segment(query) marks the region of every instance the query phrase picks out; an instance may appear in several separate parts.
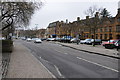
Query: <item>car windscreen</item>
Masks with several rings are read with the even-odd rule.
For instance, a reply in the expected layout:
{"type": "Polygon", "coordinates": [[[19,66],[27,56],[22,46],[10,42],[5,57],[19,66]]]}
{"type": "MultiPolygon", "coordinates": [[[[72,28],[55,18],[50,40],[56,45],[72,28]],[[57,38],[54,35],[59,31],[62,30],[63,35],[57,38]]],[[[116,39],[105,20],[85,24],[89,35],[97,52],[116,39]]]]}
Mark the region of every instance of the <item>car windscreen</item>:
{"type": "Polygon", "coordinates": [[[107,41],[110,42],[117,42],[117,40],[109,40],[111,41],[107,41]]]}

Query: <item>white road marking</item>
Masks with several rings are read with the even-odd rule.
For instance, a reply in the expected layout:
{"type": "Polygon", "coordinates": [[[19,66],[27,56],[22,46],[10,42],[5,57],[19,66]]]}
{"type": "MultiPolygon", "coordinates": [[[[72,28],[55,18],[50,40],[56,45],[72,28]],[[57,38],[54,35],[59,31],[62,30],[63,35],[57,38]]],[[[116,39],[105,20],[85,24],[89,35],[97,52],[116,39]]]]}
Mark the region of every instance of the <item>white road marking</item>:
{"type": "MultiPolygon", "coordinates": [[[[56,51],[60,53],[62,53],[61,51],[55,50],[56,51]]],[[[68,55],[67,54],[69,53],[63,53],[64,54],[68,55]]]]}
{"type": "MultiPolygon", "coordinates": [[[[59,69],[55,64],[54,66],[58,73],[62,78],[64,78],[59,70],[59,69]]],[[[42,59],[42,57],[38,57],[41,59],[49,63],[47,60],[42,59]]],[[[56,77],[54,76],[53,74],[54,78],[56,77]]],[[[43,66],[44,66],[44,65],[43,64],[43,66]]]]}
{"type": "Polygon", "coordinates": [[[91,61],[78,57],[77,56],[78,59],[91,63],[102,67],[116,72],[120,72],[118,70],[114,69],[111,68],[97,63],[91,61]]]}
{"type": "MultiPolygon", "coordinates": [[[[93,55],[98,55],[98,54],[91,53],[79,51],[81,54],[81,52],[86,54],[93,55]]],[[[115,60],[119,60],[116,58],[114,58],[103,56],[104,57],[115,60]]],[[[101,55],[101,56],[102,56],[103,55],[101,55]]],[[[100,56],[100,55],[99,55],[99,56],[100,56]]]]}
{"type": "Polygon", "coordinates": [[[54,66],[60,76],[62,76],[62,75],[57,66],[55,64],[54,66]]]}
{"type": "MultiPolygon", "coordinates": [[[[42,64],[42,62],[41,62],[36,58],[35,58],[45,69],[50,75],[52,75],[53,78],[57,78],[56,77],[47,67],[42,64]]],[[[34,57],[35,57],[33,54],[31,55],[34,57]]],[[[34,52],[33,51],[33,53],[34,53],[34,52]]],[[[40,58],[41,58],[41,57],[40,56],[40,58]]]]}
{"type": "Polygon", "coordinates": [[[65,53],[63,54],[67,54],[69,53],[65,53]]]}
{"type": "Polygon", "coordinates": [[[60,53],[61,53],[61,51],[55,50],[56,51],[60,53]]]}

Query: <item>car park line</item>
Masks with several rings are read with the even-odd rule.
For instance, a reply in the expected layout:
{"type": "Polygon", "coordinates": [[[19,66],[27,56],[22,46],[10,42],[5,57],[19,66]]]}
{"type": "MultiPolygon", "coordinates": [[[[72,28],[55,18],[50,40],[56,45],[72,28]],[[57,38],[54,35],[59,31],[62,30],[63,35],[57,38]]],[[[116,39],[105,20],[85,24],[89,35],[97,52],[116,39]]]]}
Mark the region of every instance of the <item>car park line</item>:
{"type": "Polygon", "coordinates": [[[97,63],[91,61],[78,57],[77,56],[78,59],[91,63],[102,67],[113,71],[116,72],[120,72],[118,70],[114,69],[111,68],[97,63]]]}

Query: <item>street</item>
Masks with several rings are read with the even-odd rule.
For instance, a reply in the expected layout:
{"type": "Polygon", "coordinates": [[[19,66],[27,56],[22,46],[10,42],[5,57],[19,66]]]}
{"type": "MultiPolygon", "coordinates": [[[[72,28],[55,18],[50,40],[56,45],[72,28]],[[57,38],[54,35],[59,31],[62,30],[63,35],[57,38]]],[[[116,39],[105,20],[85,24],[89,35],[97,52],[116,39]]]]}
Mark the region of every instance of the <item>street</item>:
{"type": "Polygon", "coordinates": [[[29,42],[20,40],[18,40],[14,42],[20,43],[27,47],[29,49],[30,49],[32,54],[48,69],[52,74],[58,78],[118,78],[118,59],[112,58],[106,56],[96,55],[98,54],[93,54],[85,52],[79,51],[66,47],[62,46],[58,44],[56,44],[49,42],[43,42],[39,44],[39,43],[37,44],[33,42],[29,42]]]}

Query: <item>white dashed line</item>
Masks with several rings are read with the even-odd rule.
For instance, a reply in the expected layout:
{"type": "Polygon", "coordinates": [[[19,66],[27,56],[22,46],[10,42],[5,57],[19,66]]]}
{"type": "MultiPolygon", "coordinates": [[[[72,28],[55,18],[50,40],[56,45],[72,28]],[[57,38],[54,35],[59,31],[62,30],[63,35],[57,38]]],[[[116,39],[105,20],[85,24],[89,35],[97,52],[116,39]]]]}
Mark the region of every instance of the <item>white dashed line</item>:
{"type": "Polygon", "coordinates": [[[78,59],[91,63],[102,67],[116,72],[120,72],[118,70],[110,68],[111,67],[104,66],[100,64],[87,60],[79,57],[77,57],[78,59]]]}
{"type": "MultiPolygon", "coordinates": [[[[35,58],[44,68],[53,78],[57,78],[56,77],[47,67],[43,65],[41,61],[40,61],[36,58],[35,58]]],[[[34,57],[35,57],[33,54],[31,55],[34,57]]],[[[40,56],[40,58],[41,58],[41,57],[40,56]]]]}
{"type": "Polygon", "coordinates": [[[57,50],[55,50],[60,53],[62,52],[57,50]]]}
{"type": "MultiPolygon", "coordinates": [[[[61,51],[55,50],[56,51],[60,53],[62,53],[61,51]]],[[[68,55],[67,54],[69,53],[63,53],[64,54],[68,55]]]]}
{"type": "Polygon", "coordinates": [[[67,55],[69,53],[63,53],[67,55]]]}

